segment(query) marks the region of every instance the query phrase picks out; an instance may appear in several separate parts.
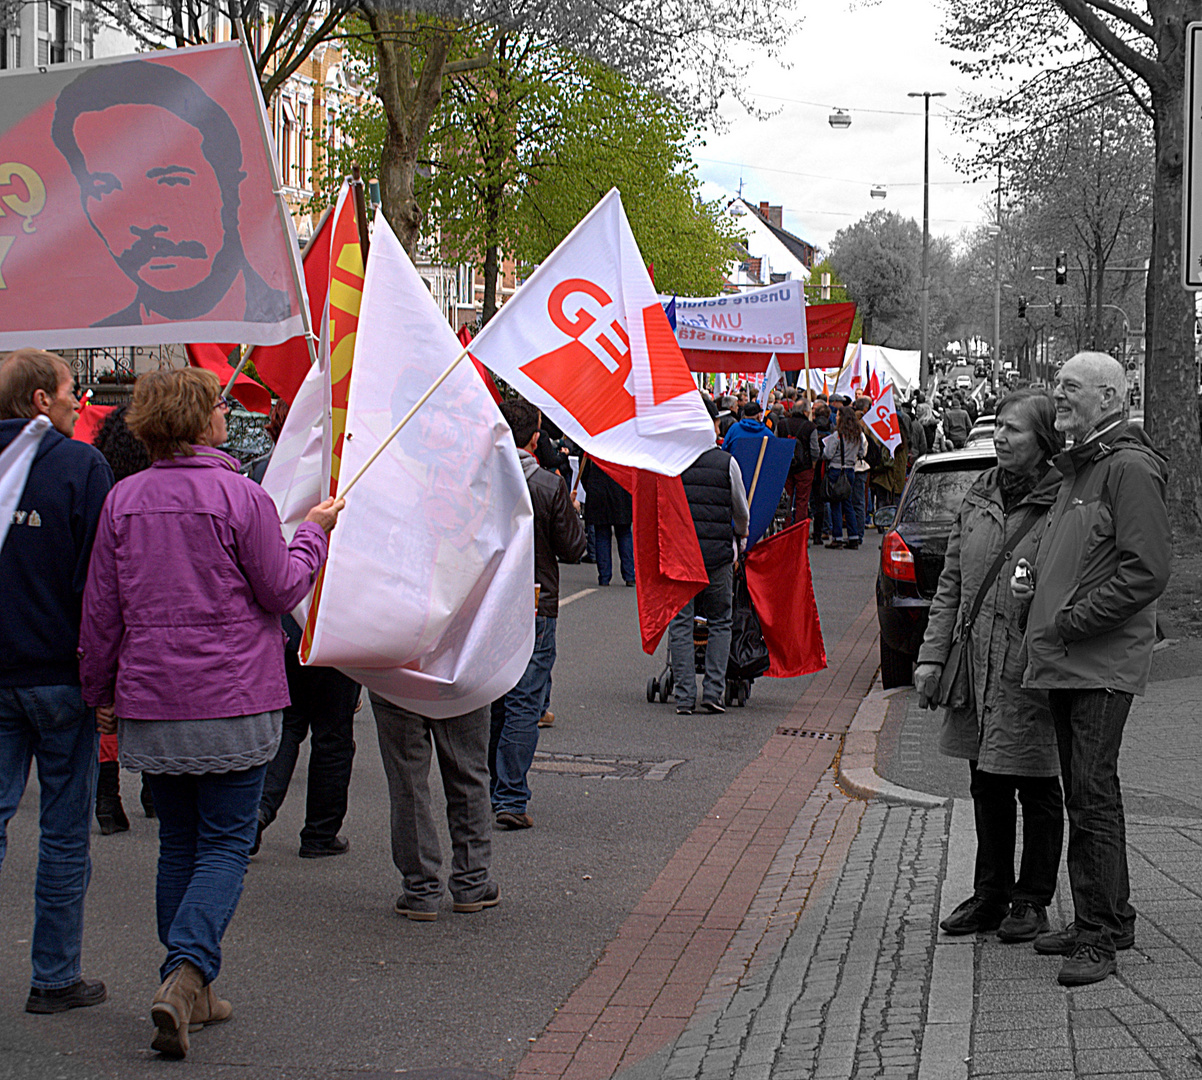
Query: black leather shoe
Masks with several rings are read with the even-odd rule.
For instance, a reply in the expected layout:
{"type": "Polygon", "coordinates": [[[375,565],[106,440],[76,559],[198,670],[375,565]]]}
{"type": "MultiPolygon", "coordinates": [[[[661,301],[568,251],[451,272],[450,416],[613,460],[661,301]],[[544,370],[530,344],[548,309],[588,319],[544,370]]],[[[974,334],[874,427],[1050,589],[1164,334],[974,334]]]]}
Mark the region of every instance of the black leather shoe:
{"type": "Polygon", "coordinates": [[[1044,906],[1024,900],[1014,902],[1008,915],[1002,920],[997,932],[999,940],[1006,943],[1013,943],[1031,941],[1048,932],[1049,926],[1044,906]]]}
{"type": "Polygon", "coordinates": [[[26,1012],[36,1014],[54,1014],[77,1008],[93,1006],[104,1002],[108,996],[105,985],[102,981],[89,982],[82,979],[67,987],[56,989],[31,988],[25,1007],[26,1012]]]}
{"type": "Polygon", "coordinates": [[[963,935],[979,932],[989,932],[997,929],[1007,911],[1006,907],[1001,906],[974,895],[962,903],[945,919],[940,924],[940,928],[945,932],[952,935],[963,935]]]}
{"type": "Polygon", "coordinates": [[[349,851],[350,843],[345,837],[337,836],[331,841],[324,845],[312,847],[301,847],[298,853],[301,858],[315,859],[345,854],[349,851]]]}
{"type": "Polygon", "coordinates": [[[1058,982],[1065,986],[1082,986],[1098,982],[1115,973],[1117,966],[1114,955],[1106,953],[1091,943],[1078,941],[1075,945],[1072,952],[1064,961],[1058,975],[1058,982]]]}
{"type": "Polygon", "coordinates": [[[709,702],[703,701],[699,709],[704,713],[713,715],[724,714],[726,710],[723,705],[718,702],[709,702]]]}
{"type": "MultiPolygon", "coordinates": [[[[1077,936],[1077,926],[1075,921],[1062,930],[1041,934],[1035,938],[1033,946],[1035,951],[1043,955],[1071,955],[1076,944],[1077,936]]],[[[1114,938],[1115,949],[1121,951],[1130,949],[1134,946],[1135,936],[1133,929],[1114,938]]]]}

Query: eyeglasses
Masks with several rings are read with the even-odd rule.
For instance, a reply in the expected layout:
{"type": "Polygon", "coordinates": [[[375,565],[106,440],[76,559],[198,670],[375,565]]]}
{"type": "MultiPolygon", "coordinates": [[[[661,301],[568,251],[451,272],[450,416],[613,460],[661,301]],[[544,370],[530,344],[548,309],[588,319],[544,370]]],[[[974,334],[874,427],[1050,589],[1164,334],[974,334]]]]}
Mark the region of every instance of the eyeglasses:
{"type": "Polygon", "coordinates": [[[214,408],[218,409],[224,413],[228,413],[234,408],[235,402],[233,398],[222,396],[218,400],[214,408]]]}
{"type": "Polygon", "coordinates": [[[1087,386],[1100,389],[1113,389],[1107,384],[1083,384],[1070,380],[1057,380],[1054,384],[1054,389],[1059,389],[1068,395],[1075,395],[1079,393],[1087,386]]]}

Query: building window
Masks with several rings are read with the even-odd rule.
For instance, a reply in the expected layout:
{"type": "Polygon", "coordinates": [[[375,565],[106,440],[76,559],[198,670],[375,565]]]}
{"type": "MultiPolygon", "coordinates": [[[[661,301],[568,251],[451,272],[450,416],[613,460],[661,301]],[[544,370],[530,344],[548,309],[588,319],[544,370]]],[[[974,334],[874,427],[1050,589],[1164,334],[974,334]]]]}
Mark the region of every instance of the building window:
{"type": "Polygon", "coordinates": [[[285,186],[295,186],[294,158],[296,138],[296,117],[289,99],[280,97],[280,129],[279,152],[282,181],[285,186]]]}
{"type": "Polygon", "coordinates": [[[0,70],[8,70],[13,63],[10,59],[10,43],[11,31],[0,26],[0,70]]]}
{"type": "Polygon", "coordinates": [[[65,63],[68,58],[68,44],[70,36],[70,9],[67,5],[51,4],[51,17],[49,55],[50,63],[55,64],[65,63]]]}
{"type": "Polygon", "coordinates": [[[297,177],[296,182],[298,187],[308,189],[310,185],[311,163],[311,133],[309,123],[309,106],[307,102],[298,102],[298,134],[297,177]]]}

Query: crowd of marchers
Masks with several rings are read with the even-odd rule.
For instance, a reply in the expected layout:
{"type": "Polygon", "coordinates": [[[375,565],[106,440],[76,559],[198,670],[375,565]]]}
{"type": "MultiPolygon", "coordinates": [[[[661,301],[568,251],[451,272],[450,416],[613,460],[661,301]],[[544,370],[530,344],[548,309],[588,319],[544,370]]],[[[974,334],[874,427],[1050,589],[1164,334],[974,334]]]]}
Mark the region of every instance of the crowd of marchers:
{"type": "MultiPolygon", "coordinates": [[[[104,1002],[105,984],[82,977],[81,948],[92,814],[105,834],[129,828],[117,780],[122,769],[141,774],[143,808],[158,819],[157,930],[164,954],[151,1004],[154,1050],[177,1059],[188,1054],[190,1036],[231,1016],[234,1007],[215,993],[223,936],[234,914],[247,868],[284,800],[304,739],[311,743],[300,857],[340,856],[361,687],[341,672],[299,663],[302,629],[291,617],[324,563],[342,500],[320,502],[286,543],[275,505],[260,486],[267,458],[245,467],[223,451],[229,405],[214,374],[198,369],[153,372],[138,379],[131,403],[108,415],[92,446],[71,438],[80,406],[70,368],[55,354],[25,348],[0,362],[0,450],[10,445],[38,415],[49,419],[0,553],[0,585],[27,602],[0,609],[0,853],[35,760],[42,800],[28,1012],[50,1014],[104,1002]]],[[[973,894],[942,925],[947,933],[990,932],[1065,957],[1059,981],[1071,986],[1103,979],[1134,940],[1117,761],[1127,709],[1148,680],[1157,597],[1168,581],[1165,463],[1123,415],[1124,372],[1109,356],[1082,353],[1063,366],[1051,392],[1023,389],[996,402],[997,465],[974,482],[959,512],[914,680],[922,703],[946,707],[942,749],[969,760],[978,842],[973,894]],[[1060,864],[1064,807],[1075,921],[1053,932],[1046,917],[1060,864]],[[1023,854],[1015,877],[1016,794],[1023,807],[1023,854]]],[[[531,829],[529,776],[541,728],[550,725],[561,563],[590,562],[609,585],[616,539],[622,581],[637,587],[630,494],[576,448],[526,400],[502,402],[534,510],[535,646],[523,676],[504,697],[460,717],[432,719],[370,694],[390,802],[392,855],[402,880],[395,913],[416,923],[438,919],[448,892],[453,914],[474,914],[501,902],[491,869],[492,831],[531,829]],[[427,776],[437,758],[453,850],[446,880],[427,776]]],[[[786,389],[762,402],[754,390],[705,399],[715,439],[680,476],[709,583],[672,618],[668,633],[677,714],[720,713],[730,647],[733,579],[749,534],[748,486],[730,449],[742,439],[793,438],[783,509],[788,524],[810,519],[814,544],[857,549],[874,503],[896,502],[914,458],[967,438],[970,404],[949,396],[936,411],[919,395],[899,408],[900,442],[890,454],[864,422],[872,400],[786,389]],[[707,620],[704,658],[694,655],[695,618],[707,620]]],[[[281,402],[266,428],[276,438],[287,414],[281,402]]]]}

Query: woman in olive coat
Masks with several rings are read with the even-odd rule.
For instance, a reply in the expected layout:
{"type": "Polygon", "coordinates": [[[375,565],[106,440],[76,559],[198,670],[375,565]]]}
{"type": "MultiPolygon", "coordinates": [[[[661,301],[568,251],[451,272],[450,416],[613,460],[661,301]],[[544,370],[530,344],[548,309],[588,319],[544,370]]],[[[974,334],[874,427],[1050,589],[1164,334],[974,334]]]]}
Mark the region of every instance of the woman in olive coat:
{"type": "Polygon", "coordinates": [[[1008,584],[1019,559],[1033,563],[1061,478],[1050,462],[1063,443],[1054,426],[1055,408],[1043,391],[1019,390],[1000,403],[994,439],[999,465],[985,472],[967,492],[949,538],[947,554],[914,676],[920,703],[932,708],[943,666],[974,605],[988,571],[1003,550],[1006,558],[985,592],[963,653],[970,662],[971,690],[966,708],[946,710],[940,741],[941,752],[969,760],[978,845],[972,894],[940,926],[951,935],[996,930],[1005,942],[1032,940],[1047,929],[1046,909],[1055,891],[1063,837],[1063,807],[1055,732],[1045,700],[1021,687],[1027,652],[1024,641],[1028,601],[1013,597],[1008,584]],[[1019,876],[1015,881],[1016,793],[1023,809],[1023,848],[1019,876]],[[1029,528],[1016,543],[1014,538],[1024,525],[1029,528]]]}

